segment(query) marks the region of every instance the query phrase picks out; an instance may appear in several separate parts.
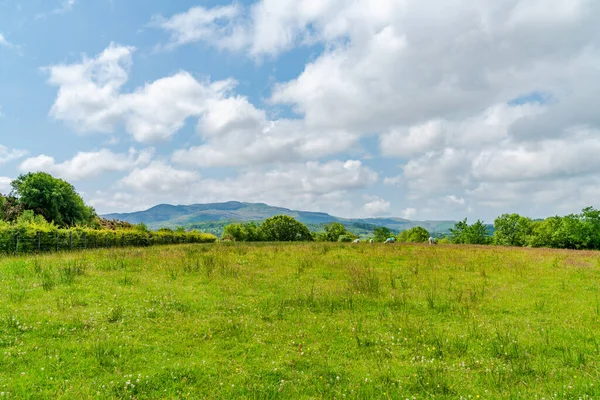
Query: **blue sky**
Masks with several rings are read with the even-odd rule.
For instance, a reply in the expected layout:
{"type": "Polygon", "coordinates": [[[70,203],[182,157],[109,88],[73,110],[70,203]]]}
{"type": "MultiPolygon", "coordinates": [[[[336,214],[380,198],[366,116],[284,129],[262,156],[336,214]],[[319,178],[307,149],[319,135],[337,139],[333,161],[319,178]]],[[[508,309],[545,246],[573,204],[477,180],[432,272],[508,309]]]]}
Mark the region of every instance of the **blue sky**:
{"type": "Polygon", "coordinates": [[[264,0],[256,1],[58,0],[0,1],[0,192],[8,192],[10,180],[22,173],[41,170],[66,179],[101,213],[141,210],[159,203],[183,204],[235,200],[257,202],[347,216],[395,216],[416,219],[482,218],[487,221],[504,212],[518,212],[536,217],[573,212],[596,203],[600,193],[600,118],[595,106],[599,85],[600,6],[592,0],[553,0],[551,8],[542,0],[486,0],[473,7],[472,1],[410,0],[264,0]]]}

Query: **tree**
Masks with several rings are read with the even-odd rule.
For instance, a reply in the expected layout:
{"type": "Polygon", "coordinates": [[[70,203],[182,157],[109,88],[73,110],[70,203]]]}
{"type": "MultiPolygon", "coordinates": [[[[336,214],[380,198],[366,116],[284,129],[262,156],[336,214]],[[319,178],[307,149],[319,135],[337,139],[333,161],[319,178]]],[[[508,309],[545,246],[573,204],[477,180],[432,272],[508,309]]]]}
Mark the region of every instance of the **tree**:
{"type": "Polygon", "coordinates": [[[414,227],[410,229],[402,231],[397,237],[397,242],[412,243],[423,243],[429,241],[430,234],[425,228],[421,227],[414,227]]]}
{"type": "Polygon", "coordinates": [[[55,178],[48,174],[41,172],[37,172],[19,176],[19,177],[11,182],[12,190],[11,195],[17,198],[19,203],[24,209],[33,211],[38,214],[42,215],[46,220],[51,221],[60,226],[67,226],[84,225],[90,223],[95,216],[95,212],[93,208],[85,205],[84,201],[77,193],[72,185],[61,179],[55,178]]]}
{"type": "Polygon", "coordinates": [[[325,226],[325,240],[331,242],[337,242],[341,236],[352,236],[347,230],[344,225],[338,222],[334,222],[325,226]]]}
{"type": "Polygon", "coordinates": [[[264,236],[261,230],[259,225],[253,222],[243,224],[241,223],[236,223],[230,224],[224,227],[223,236],[224,239],[229,239],[237,241],[252,242],[264,241],[264,236]]]}
{"type": "Polygon", "coordinates": [[[383,242],[391,236],[392,236],[392,234],[389,228],[385,227],[377,227],[373,229],[374,241],[377,242],[383,242]]]}
{"type": "Polygon", "coordinates": [[[260,227],[266,241],[312,241],[312,235],[305,225],[291,217],[286,215],[278,215],[265,220],[260,227]]]}
{"type": "Polygon", "coordinates": [[[454,244],[489,244],[490,240],[485,224],[479,220],[475,224],[468,226],[466,217],[464,220],[456,223],[454,228],[450,229],[451,234],[450,237],[450,242],[454,244]]]}
{"type": "Polygon", "coordinates": [[[24,210],[22,206],[19,203],[17,198],[13,196],[6,196],[0,195],[0,220],[12,222],[16,220],[20,214],[21,215],[24,210]]]}
{"type": "Polygon", "coordinates": [[[600,210],[597,210],[592,207],[588,207],[583,209],[580,217],[583,223],[584,234],[586,237],[586,241],[588,245],[588,248],[597,250],[600,249],[600,210]]]}
{"type": "Polygon", "coordinates": [[[510,246],[526,246],[528,236],[531,235],[533,222],[530,218],[524,217],[517,214],[505,214],[495,219],[494,224],[495,229],[494,236],[494,241],[497,245],[510,246]]]}

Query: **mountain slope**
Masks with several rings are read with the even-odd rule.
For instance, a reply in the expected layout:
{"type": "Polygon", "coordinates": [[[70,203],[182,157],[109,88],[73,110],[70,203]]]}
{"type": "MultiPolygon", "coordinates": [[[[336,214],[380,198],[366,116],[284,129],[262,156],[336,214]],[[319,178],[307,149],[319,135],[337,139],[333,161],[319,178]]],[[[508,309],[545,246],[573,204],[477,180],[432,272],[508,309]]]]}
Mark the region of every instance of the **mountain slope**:
{"type": "Polygon", "coordinates": [[[232,222],[253,221],[259,222],[276,215],[283,214],[293,217],[314,229],[328,223],[339,222],[351,228],[370,230],[376,226],[384,226],[396,232],[416,226],[422,226],[431,232],[444,233],[454,226],[455,221],[411,221],[399,218],[380,218],[348,219],[336,217],[326,213],[291,210],[279,207],[274,207],[261,203],[245,203],[231,201],[233,202],[186,205],[173,205],[161,204],[144,211],[130,213],[102,215],[109,219],[117,219],[136,224],[144,223],[152,229],[167,227],[172,228],[178,226],[193,227],[208,230],[218,233],[224,225],[232,222]]]}

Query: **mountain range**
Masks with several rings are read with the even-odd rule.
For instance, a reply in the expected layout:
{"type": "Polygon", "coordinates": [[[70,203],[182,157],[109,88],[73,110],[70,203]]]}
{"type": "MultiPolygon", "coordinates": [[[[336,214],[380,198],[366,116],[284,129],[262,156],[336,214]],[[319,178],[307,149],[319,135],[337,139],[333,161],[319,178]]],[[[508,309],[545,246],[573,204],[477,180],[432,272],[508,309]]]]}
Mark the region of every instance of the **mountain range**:
{"type": "Polygon", "coordinates": [[[394,233],[417,226],[423,227],[432,233],[443,234],[448,232],[454,225],[456,221],[411,221],[406,219],[391,217],[351,219],[333,216],[328,213],[300,211],[271,206],[261,203],[248,203],[232,201],[231,202],[187,205],[173,205],[163,204],[155,206],[147,210],[129,213],[115,213],[102,216],[108,219],[117,219],[135,224],[144,223],[151,229],[183,227],[190,229],[198,229],[220,235],[224,226],[233,222],[260,222],[273,216],[283,214],[293,217],[306,225],[313,231],[320,231],[327,223],[338,222],[343,224],[350,230],[358,234],[367,234],[378,226],[390,228],[394,233]]]}

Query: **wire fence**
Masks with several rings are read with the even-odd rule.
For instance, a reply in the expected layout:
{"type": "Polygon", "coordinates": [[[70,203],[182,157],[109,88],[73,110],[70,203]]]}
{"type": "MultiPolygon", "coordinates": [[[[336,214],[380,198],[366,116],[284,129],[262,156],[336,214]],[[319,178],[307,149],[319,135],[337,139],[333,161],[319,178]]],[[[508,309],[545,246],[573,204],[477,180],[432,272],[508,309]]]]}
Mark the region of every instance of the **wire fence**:
{"type": "Polygon", "coordinates": [[[67,251],[105,248],[126,247],[146,247],[150,246],[195,243],[211,243],[216,241],[216,236],[194,232],[178,233],[169,233],[122,231],[91,231],[57,230],[49,232],[38,231],[12,232],[0,232],[0,253],[7,254],[14,254],[67,251]]]}

